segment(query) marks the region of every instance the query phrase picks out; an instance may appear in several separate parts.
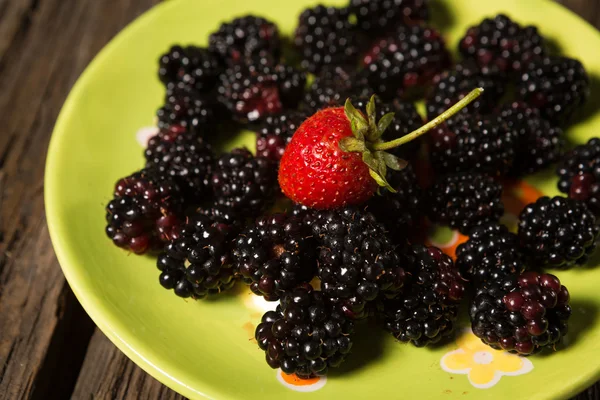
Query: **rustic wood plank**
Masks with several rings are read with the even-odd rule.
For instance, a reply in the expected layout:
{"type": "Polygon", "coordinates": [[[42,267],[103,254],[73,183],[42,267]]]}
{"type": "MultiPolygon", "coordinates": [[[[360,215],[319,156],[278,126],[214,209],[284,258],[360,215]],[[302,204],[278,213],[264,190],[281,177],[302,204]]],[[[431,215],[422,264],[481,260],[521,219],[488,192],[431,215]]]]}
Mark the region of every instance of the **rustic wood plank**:
{"type": "MultiPolygon", "coordinates": [[[[78,0],[0,0],[0,115],[4,115],[0,136],[0,313],[2,320],[0,327],[0,394],[9,398],[66,398],[74,388],[74,399],[97,398],[160,398],[179,399],[183,398],[146,374],[128,359],[97,329],[85,351],[92,326],[65,283],[53,253],[45,224],[42,193],[45,152],[55,118],[72,84],[90,60],[107,41],[132,19],[159,0],[116,0],[110,1],[78,0]],[[85,352],[85,357],[76,386],[74,381],[85,352]]],[[[600,26],[600,4],[594,0],[560,0],[565,5],[586,18],[596,26],[600,26]]],[[[600,399],[600,387],[596,385],[579,395],[576,399],[600,399]]]]}
{"type": "Polygon", "coordinates": [[[185,398],[163,385],[139,368],[112,344],[98,328],[92,337],[81,373],[72,396],[73,399],[90,399],[94,398],[105,399],[114,399],[181,400],[185,398]]]}
{"type": "Polygon", "coordinates": [[[0,131],[0,288],[0,397],[13,399],[28,398],[68,398],[72,392],[93,330],[93,324],[80,307],[64,279],[51,246],[45,220],[43,197],[43,183],[45,156],[55,119],[72,85],[94,55],[127,23],[157,1],[119,0],[98,2],[94,0],[0,0],[0,113],[2,120],[0,131]]]}

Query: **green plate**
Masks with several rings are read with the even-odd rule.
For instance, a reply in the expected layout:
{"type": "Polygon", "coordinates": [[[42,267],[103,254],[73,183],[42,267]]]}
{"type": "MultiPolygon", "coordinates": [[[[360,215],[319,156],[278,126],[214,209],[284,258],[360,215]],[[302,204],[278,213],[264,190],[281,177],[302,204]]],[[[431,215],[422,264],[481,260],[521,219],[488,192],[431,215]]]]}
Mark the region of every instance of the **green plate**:
{"type": "MultiPolygon", "coordinates": [[[[435,349],[418,349],[396,343],[392,337],[368,326],[361,326],[354,353],[342,370],[331,373],[329,377],[301,386],[287,382],[283,385],[280,374],[266,366],[264,355],[250,339],[265,305],[252,298],[246,289],[208,301],[185,301],[159,287],[158,272],[151,258],[134,256],[114,247],[104,235],[104,205],[109,201],[115,180],[143,166],[142,151],[134,136],[140,127],[151,125],[164,92],[156,77],[157,57],[175,42],[205,44],[208,36],[222,21],[251,12],[275,20],[285,34],[291,33],[301,10],[318,2],[311,0],[282,1],[270,0],[172,0],[152,9],[117,36],[95,59],[76,84],[59,117],[48,153],[45,188],[48,225],[57,255],[65,275],[80,302],[103,332],[130,358],[159,380],[187,397],[280,399],[284,398],[452,398],[561,398],[576,394],[600,378],[599,270],[589,269],[557,273],[572,293],[573,314],[568,346],[558,353],[521,359],[478,346],[469,333],[449,345],[435,349]]],[[[466,27],[501,11],[522,23],[533,23],[565,54],[581,59],[593,78],[595,97],[590,101],[587,119],[566,131],[572,142],[583,142],[600,131],[600,113],[594,113],[600,93],[597,78],[600,73],[600,34],[580,19],[551,1],[535,0],[482,1],[478,0],[437,0],[432,6],[436,23],[453,49],[466,27]]],[[[528,182],[546,194],[556,194],[554,177],[543,173],[528,182]]],[[[252,140],[246,136],[236,140],[252,146],[252,140]]],[[[341,6],[346,0],[334,1],[341,6]]]]}

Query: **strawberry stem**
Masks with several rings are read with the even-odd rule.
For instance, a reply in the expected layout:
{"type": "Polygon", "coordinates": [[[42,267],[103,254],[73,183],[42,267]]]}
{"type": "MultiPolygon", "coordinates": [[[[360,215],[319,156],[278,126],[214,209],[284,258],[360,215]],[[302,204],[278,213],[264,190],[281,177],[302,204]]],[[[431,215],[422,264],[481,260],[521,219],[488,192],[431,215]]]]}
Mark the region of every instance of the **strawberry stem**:
{"type": "Polygon", "coordinates": [[[377,151],[388,150],[402,145],[413,140],[422,135],[435,128],[453,116],[482,94],[484,90],[483,88],[476,88],[447,110],[426,124],[410,133],[400,138],[388,142],[376,143],[369,145],[370,148],[377,151]]]}

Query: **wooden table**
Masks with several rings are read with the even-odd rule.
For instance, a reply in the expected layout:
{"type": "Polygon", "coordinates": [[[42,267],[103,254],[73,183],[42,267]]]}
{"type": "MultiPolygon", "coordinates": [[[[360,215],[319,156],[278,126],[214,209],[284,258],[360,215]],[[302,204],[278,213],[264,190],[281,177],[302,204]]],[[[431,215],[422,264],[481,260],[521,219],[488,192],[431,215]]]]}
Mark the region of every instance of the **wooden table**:
{"type": "MultiPolygon", "coordinates": [[[[160,0],[0,0],[0,331],[0,399],[61,399],[65,398],[178,399],[182,397],[152,378],[121,353],[95,326],[78,303],[65,280],[52,248],[45,219],[43,195],[43,184],[45,155],[55,120],[70,89],[89,62],[110,39],[131,21],[160,0]]],[[[561,0],[564,4],[600,28],[600,0],[561,0]]],[[[577,399],[600,399],[600,384],[579,395],[577,399]]]]}

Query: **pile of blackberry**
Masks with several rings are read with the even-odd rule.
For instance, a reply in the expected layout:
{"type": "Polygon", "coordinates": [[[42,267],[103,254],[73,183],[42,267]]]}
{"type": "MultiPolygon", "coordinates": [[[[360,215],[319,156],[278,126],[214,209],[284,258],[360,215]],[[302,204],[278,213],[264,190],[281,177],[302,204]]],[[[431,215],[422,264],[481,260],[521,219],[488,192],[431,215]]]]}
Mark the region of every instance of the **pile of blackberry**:
{"type": "Polygon", "coordinates": [[[307,9],[300,15],[297,29],[296,29],[293,42],[301,55],[300,65],[305,69],[311,72],[318,72],[323,66],[336,65],[352,65],[356,60],[360,51],[359,42],[359,34],[350,20],[350,10],[346,8],[325,7],[321,4],[315,7],[307,9]]]}
{"type": "MultiPolygon", "coordinates": [[[[173,290],[177,296],[185,298],[190,297],[198,299],[230,289],[235,283],[235,275],[232,263],[230,245],[237,232],[234,225],[225,223],[214,217],[214,213],[207,209],[207,213],[199,212],[190,217],[178,233],[177,237],[170,241],[158,257],[157,266],[160,271],[159,282],[166,289],[173,290]]],[[[219,210],[220,213],[233,211],[219,210]]],[[[231,218],[238,218],[234,214],[231,218]]]]}
{"type": "Polygon", "coordinates": [[[106,207],[106,233],[116,246],[132,251],[137,254],[156,251],[161,249],[163,244],[178,236],[178,229],[183,216],[184,204],[184,197],[180,188],[173,179],[152,169],[143,169],[117,181],[115,185],[113,198],[106,207]]]}
{"type": "Polygon", "coordinates": [[[282,64],[274,65],[266,65],[254,63],[245,64],[241,63],[229,67],[221,76],[221,81],[217,90],[219,99],[238,121],[260,121],[270,115],[279,114],[298,105],[302,97],[306,80],[305,74],[291,66],[282,64]]]}
{"type": "Polygon", "coordinates": [[[276,179],[276,170],[270,160],[266,158],[253,156],[251,152],[244,148],[237,148],[228,153],[224,153],[218,160],[210,180],[216,204],[232,208],[241,215],[249,217],[255,217],[273,203],[278,186],[276,179]]]}
{"type": "Polygon", "coordinates": [[[235,266],[243,281],[250,285],[252,292],[270,301],[278,300],[280,295],[295,288],[309,283],[315,275],[316,267],[316,247],[307,228],[300,219],[289,217],[284,214],[276,214],[258,218],[255,224],[246,229],[235,241],[233,251],[235,266]]]}
{"type": "Polygon", "coordinates": [[[276,162],[280,160],[284,152],[287,145],[290,141],[294,133],[304,120],[310,116],[308,113],[301,111],[290,111],[285,113],[266,117],[255,129],[257,134],[256,138],[256,152],[258,156],[264,157],[276,162]]]}
{"type": "Polygon", "coordinates": [[[596,215],[600,214],[600,186],[598,182],[600,179],[600,139],[594,137],[585,144],[577,146],[566,154],[557,167],[557,173],[559,178],[558,185],[558,189],[573,199],[585,202],[589,209],[596,215]]]}
{"type": "Polygon", "coordinates": [[[342,308],[343,312],[349,317],[355,319],[367,318],[369,311],[368,304],[383,298],[396,297],[401,291],[404,284],[405,273],[394,244],[387,235],[385,230],[372,214],[352,207],[336,210],[315,212],[311,225],[313,235],[319,247],[317,258],[318,264],[317,275],[321,282],[321,290],[342,308]]]}
{"type": "Polygon", "coordinates": [[[493,348],[523,355],[527,355],[539,352],[544,348],[554,348],[568,332],[567,322],[571,314],[569,303],[570,296],[568,291],[554,275],[529,271],[519,275],[510,274],[482,285],[477,290],[469,310],[473,333],[493,348]]]}
{"type": "Polygon", "coordinates": [[[391,34],[376,42],[369,50],[363,58],[364,69],[363,73],[373,91],[386,100],[392,100],[397,97],[404,98],[409,98],[429,84],[434,76],[451,65],[451,60],[443,39],[439,33],[430,27],[422,25],[413,25],[409,26],[400,26],[391,34]]]}
{"type": "MultiPolygon", "coordinates": [[[[159,284],[179,297],[200,300],[245,284],[247,294],[279,302],[275,311],[265,312],[254,333],[268,365],[303,379],[318,377],[341,365],[352,352],[355,321],[369,319],[401,342],[419,347],[440,344],[458,331],[460,303],[468,304],[472,332],[490,347],[526,355],[557,346],[568,332],[569,292],[546,268],[566,269],[585,264],[592,254],[600,231],[595,217],[600,215],[600,139],[596,138],[567,151],[565,135],[589,97],[590,79],[580,61],[548,52],[542,32],[499,14],[468,27],[458,46],[459,59],[452,61],[445,37],[428,15],[435,3],[424,0],[350,0],[345,7],[312,6],[299,14],[293,36],[285,37],[274,22],[260,16],[246,15],[224,22],[209,37],[207,46],[173,44],[158,59],[158,78],[164,86],[164,102],[156,113],[157,134],[149,140],[144,151],[145,167],[119,180],[106,207],[106,234],[116,246],[137,254],[149,253],[155,257],[159,284]],[[477,87],[485,90],[480,97],[422,138],[389,151],[407,163],[405,169],[381,171],[390,185],[361,205],[319,211],[282,199],[277,179],[278,164],[301,124],[321,109],[344,106],[348,99],[362,112],[374,94],[377,121],[392,112],[382,142],[405,137],[453,106],[477,87]],[[541,197],[522,209],[514,232],[503,224],[513,222],[507,212],[518,213],[510,194],[520,190],[532,194],[524,182],[513,183],[544,170],[557,163],[558,187],[567,197],[541,197]],[[454,253],[431,246],[428,237],[439,224],[468,236],[454,253]],[[256,152],[243,148],[223,147],[241,130],[255,133],[256,152]],[[412,102],[423,99],[424,113],[412,102]]],[[[386,161],[395,168],[405,164],[376,152],[372,164],[386,161]]]]}
{"type": "Polygon", "coordinates": [[[353,323],[346,318],[336,305],[321,292],[308,287],[295,289],[286,293],[282,298],[276,310],[265,313],[256,329],[255,338],[261,350],[265,351],[267,364],[272,368],[279,368],[287,374],[295,373],[299,378],[304,379],[325,375],[331,367],[338,367],[345,359],[350,352],[353,344],[353,323]]]}
{"type": "Polygon", "coordinates": [[[475,115],[467,115],[459,123],[448,125],[444,124],[430,133],[428,137],[431,163],[438,173],[463,172],[473,171],[488,174],[492,176],[504,176],[512,169],[515,156],[515,149],[517,138],[515,132],[505,124],[499,122],[497,118],[482,117],[475,115]]]}
{"type": "Polygon", "coordinates": [[[556,162],[561,158],[565,145],[562,129],[541,117],[539,110],[520,102],[514,102],[503,107],[498,111],[499,123],[504,124],[516,134],[515,158],[509,175],[517,177],[534,173],[556,162]]]}
{"type": "Polygon", "coordinates": [[[524,258],[519,250],[519,241],[517,235],[509,231],[506,226],[495,223],[490,223],[473,228],[470,232],[468,241],[458,247],[456,253],[456,265],[462,278],[471,282],[476,286],[494,281],[507,275],[518,275],[525,270],[524,258]]]}
{"type": "Polygon", "coordinates": [[[577,264],[584,264],[596,246],[596,242],[600,229],[596,223],[596,219],[583,201],[557,196],[552,198],[544,197],[539,198],[536,202],[527,206],[522,212],[519,218],[519,227],[518,234],[522,249],[525,254],[534,265],[565,269],[572,267],[577,264]]]}
{"type": "Polygon", "coordinates": [[[484,91],[481,96],[471,103],[448,121],[448,124],[459,123],[464,119],[474,115],[476,116],[485,115],[491,113],[498,104],[501,97],[504,95],[506,83],[496,76],[483,73],[476,64],[467,61],[457,64],[451,69],[444,72],[436,76],[433,80],[432,87],[427,95],[426,99],[427,117],[433,119],[445,111],[475,88],[483,88],[484,91]]]}
{"type": "Polygon", "coordinates": [[[361,30],[372,36],[376,36],[400,25],[406,24],[411,25],[418,22],[427,21],[429,18],[428,0],[351,0],[349,6],[351,13],[355,15],[357,20],[357,24],[361,30]]]}
{"type": "Polygon", "coordinates": [[[545,55],[546,51],[544,39],[539,33],[536,27],[532,26],[522,27],[505,15],[499,14],[492,19],[488,18],[484,19],[479,25],[470,27],[459,43],[459,50],[466,59],[472,59],[483,69],[495,70],[509,74],[514,74],[523,70],[533,61],[545,55]]]}
{"type": "Polygon", "coordinates": [[[145,152],[146,168],[157,170],[160,175],[171,177],[184,192],[184,198],[189,199],[192,203],[199,204],[210,196],[209,179],[213,169],[215,156],[211,146],[202,138],[180,126],[172,126],[171,128],[161,131],[149,140],[145,152]]]}
{"type": "Polygon", "coordinates": [[[576,111],[581,111],[582,107],[586,102],[590,93],[590,83],[586,70],[580,61],[566,57],[556,56],[548,56],[529,63],[523,71],[517,84],[518,97],[525,102],[539,109],[543,117],[556,124],[563,125],[570,122],[576,111]]]}
{"type": "Polygon", "coordinates": [[[437,223],[447,225],[465,234],[469,234],[470,230],[474,227],[491,222],[498,222],[505,210],[501,201],[502,185],[491,177],[482,173],[466,172],[447,175],[438,179],[428,191],[426,205],[430,219],[437,223]]]}
{"type": "Polygon", "coordinates": [[[452,334],[458,313],[458,307],[465,292],[465,286],[454,265],[452,259],[437,248],[418,245],[412,245],[402,256],[402,263],[409,277],[405,290],[402,296],[392,299],[383,299],[384,305],[382,315],[385,328],[397,339],[402,342],[410,342],[419,347],[437,343],[442,339],[452,334]]]}

